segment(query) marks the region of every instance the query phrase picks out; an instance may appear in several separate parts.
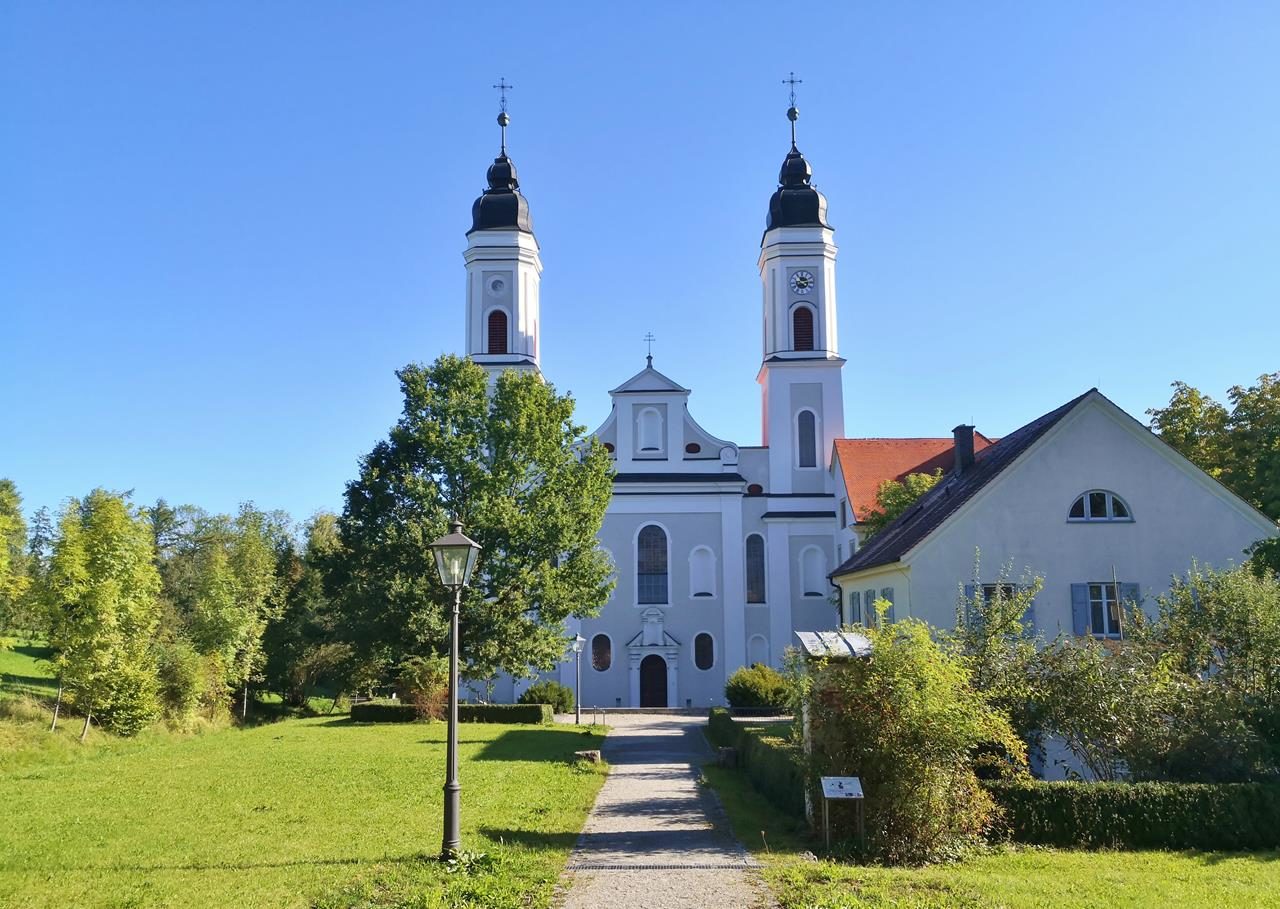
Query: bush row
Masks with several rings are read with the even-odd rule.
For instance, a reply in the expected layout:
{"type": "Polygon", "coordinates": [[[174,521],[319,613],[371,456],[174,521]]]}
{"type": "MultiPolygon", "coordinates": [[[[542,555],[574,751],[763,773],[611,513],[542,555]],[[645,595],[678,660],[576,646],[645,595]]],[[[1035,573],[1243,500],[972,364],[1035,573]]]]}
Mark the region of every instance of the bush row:
{"type": "MultiPolygon", "coordinates": [[[[463,722],[480,722],[514,724],[551,724],[554,718],[551,706],[546,704],[485,705],[475,704],[459,704],[459,720],[463,722]]],[[[380,722],[384,723],[411,722],[418,718],[417,710],[414,705],[398,702],[375,701],[351,705],[351,720],[358,722],[380,722]]]]}
{"type": "Polygon", "coordinates": [[[729,711],[722,708],[714,708],[710,714],[707,732],[709,740],[717,746],[737,748],[739,763],[756,789],[778,808],[798,817],[804,817],[804,795],[803,772],[794,747],[781,737],[769,734],[768,727],[746,727],[733,720],[729,711]]]}
{"type": "Polygon", "coordinates": [[[984,784],[1004,811],[1003,832],[1015,841],[1050,846],[1149,849],[1257,850],[1280,847],[1280,783],[1215,784],[1155,783],[992,782],[984,784]]]}

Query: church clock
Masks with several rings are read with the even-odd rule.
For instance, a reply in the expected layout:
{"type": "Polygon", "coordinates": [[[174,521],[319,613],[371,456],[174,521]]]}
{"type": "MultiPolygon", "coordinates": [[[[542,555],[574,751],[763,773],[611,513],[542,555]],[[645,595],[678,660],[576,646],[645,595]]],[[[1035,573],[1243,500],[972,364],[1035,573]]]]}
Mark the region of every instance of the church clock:
{"type": "Polygon", "coordinates": [[[801,270],[792,273],[790,280],[790,287],[794,293],[802,295],[808,294],[814,286],[814,276],[810,272],[801,270]]]}

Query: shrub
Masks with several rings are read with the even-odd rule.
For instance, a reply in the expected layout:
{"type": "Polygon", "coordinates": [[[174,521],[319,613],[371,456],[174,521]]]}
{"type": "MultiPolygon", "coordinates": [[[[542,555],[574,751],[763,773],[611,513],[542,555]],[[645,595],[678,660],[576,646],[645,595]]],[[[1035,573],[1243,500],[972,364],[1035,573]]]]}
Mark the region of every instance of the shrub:
{"type": "Polygon", "coordinates": [[[351,719],[357,722],[375,722],[392,723],[413,722],[419,718],[416,707],[412,704],[408,704],[397,701],[373,701],[351,705],[350,713],[351,719]]]}
{"type": "Polygon", "coordinates": [[[554,714],[549,704],[460,704],[459,709],[459,720],[465,722],[474,722],[516,724],[533,724],[546,725],[554,722],[554,714]]]}
{"type": "Polygon", "coordinates": [[[159,695],[167,719],[175,721],[179,725],[185,725],[196,711],[204,691],[205,682],[203,659],[191,643],[184,638],[176,638],[169,641],[161,642],[156,649],[159,695]]]}
{"type": "Polygon", "coordinates": [[[739,759],[754,787],[776,807],[796,817],[803,817],[805,812],[804,783],[804,760],[799,748],[784,738],[771,734],[768,728],[751,728],[743,731],[739,741],[739,759]]]}
{"type": "Polygon", "coordinates": [[[706,733],[709,741],[714,745],[720,747],[738,747],[741,730],[740,725],[733,720],[731,714],[727,709],[718,707],[711,709],[706,733]]]}
{"type": "Polygon", "coordinates": [[[399,683],[404,699],[416,709],[419,718],[444,719],[448,701],[448,682],[449,666],[447,658],[440,656],[412,656],[402,661],[399,667],[399,683]]]}
{"type": "Polygon", "coordinates": [[[518,699],[519,704],[545,704],[550,705],[555,713],[567,714],[574,711],[575,703],[573,691],[568,687],[552,680],[544,680],[531,685],[518,699]]]}
{"type": "MultiPolygon", "coordinates": [[[[939,647],[926,624],[909,619],[865,629],[873,647],[870,658],[813,664],[806,685],[811,751],[805,780],[816,794],[819,775],[858,775],[864,786],[868,854],[887,863],[917,863],[953,857],[963,848],[978,841],[991,824],[996,809],[991,796],[980,786],[969,759],[983,743],[996,743],[1025,767],[1025,748],[1002,713],[991,707],[971,685],[968,669],[962,657],[939,647]]],[[[851,813],[838,806],[832,813],[832,828],[847,833],[851,813]]]]}
{"type": "Polygon", "coordinates": [[[741,667],[731,675],[725,687],[726,697],[732,707],[738,709],[781,708],[789,703],[789,688],[786,680],[779,672],[768,666],[758,663],[748,667],[741,667]]]}
{"type": "Polygon", "coordinates": [[[987,783],[987,787],[1003,810],[1002,828],[1007,836],[1019,842],[1062,847],[1097,847],[1143,849],[1256,850],[1280,848],[1280,784],[1090,783],[1058,782],[987,783]]]}

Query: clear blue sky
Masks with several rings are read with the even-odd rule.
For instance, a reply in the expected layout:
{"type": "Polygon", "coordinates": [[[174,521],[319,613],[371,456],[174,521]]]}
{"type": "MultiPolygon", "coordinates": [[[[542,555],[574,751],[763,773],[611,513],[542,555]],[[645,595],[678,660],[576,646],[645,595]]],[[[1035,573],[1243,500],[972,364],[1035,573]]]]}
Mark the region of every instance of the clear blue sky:
{"type": "Polygon", "coordinates": [[[643,333],[656,333],[655,365],[693,390],[692,412],[712,432],[748,445],[759,443],[760,288],[755,264],[766,208],[787,143],[783,78],[793,68],[802,79],[800,137],[835,226],[849,435],[945,435],[962,419],[1001,435],[1094,385],[1140,419],[1180,378],[1214,395],[1280,366],[1280,4],[1199,2],[910,4],[483,4],[367,3],[14,3],[0,6],[0,472],[16,481],[30,509],[102,486],[226,511],[245,499],[302,516],[341,505],[342,486],[400,410],[394,368],[462,347],[464,231],[497,143],[495,81],[513,81],[511,143],[543,253],[543,368],[592,428],[608,413],[607,391],[643,365],[643,333]]]}

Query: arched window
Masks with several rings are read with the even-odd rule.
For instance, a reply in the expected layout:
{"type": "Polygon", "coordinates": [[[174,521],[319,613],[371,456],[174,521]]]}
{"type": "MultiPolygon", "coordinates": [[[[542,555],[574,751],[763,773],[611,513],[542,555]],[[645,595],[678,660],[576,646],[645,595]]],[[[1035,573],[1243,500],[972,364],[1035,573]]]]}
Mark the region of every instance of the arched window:
{"type": "Polygon", "coordinates": [[[763,635],[757,634],[751,637],[748,642],[748,661],[750,665],[763,664],[768,665],[768,644],[766,639],[763,635]]]}
{"type": "Polygon", "coordinates": [[[713,551],[705,546],[699,546],[690,553],[690,594],[694,597],[713,597],[715,593],[715,574],[716,560],[713,551]]]}
{"type": "Polygon", "coordinates": [[[815,546],[810,546],[802,551],[800,559],[801,564],[802,592],[804,596],[822,596],[825,585],[825,557],[821,549],[815,546]]]}
{"type": "Polygon", "coordinates": [[[650,407],[642,410],[638,417],[638,428],[639,450],[643,452],[658,452],[662,450],[662,440],[663,434],[662,417],[657,409],[650,407]]]}
{"type": "Polygon", "coordinates": [[[797,417],[798,467],[812,468],[817,466],[816,459],[817,444],[816,433],[816,417],[812,410],[801,410],[797,417]]]}
{"type": "Polygon", "coordinates": [[[793,344],[793,349],[797,351],[814,351],[814,321],[813,312],[808,306],[797,306],[792,314],[793,344]]]}
{"type": "Polygon", "coordinates": [[[637,595],[639,604],[659,604],[664,605],[668,603],[668,570],[667,537],[662,528],[656,525],[647,525],[640,532],[637,538],[637,595]]]}
{"type": "Polygon", "coordinates": [[[591,665],[594,670],[603,672],[611,668],[612,658],[612,646],[611,639],[605,634],[595,634],[591,641],[591,665]]]}
{"type": "Polygon", "coordinates": [[[695,636],[694,643],[694,662],[697,669],[705,671],[711,669],[714,664],[714,642],[712,636],[707,633],[700,633],[695,636]]]}
{"type": "Polygon", "coordinates": [[[1117,494],[1104,490],[1091,490],[1079,496],[1073,503],[1069,511],[1068,521],[1105,522],[1133,522],[1132,513],[1128,506],[1117,494]]]}
{"type": "Polygon", "coordinates": [[[499,309],[494,309],[489,314],[487,320],[487,354],[508,354],[508,322],[506,313],[499,309]]]}
{"type": "Polygon", "coordinates": [[[766,603],[765,548],[763,536],[757,534],[750,534],[746,540],[746,602],[751,603],[766,603]]]}

